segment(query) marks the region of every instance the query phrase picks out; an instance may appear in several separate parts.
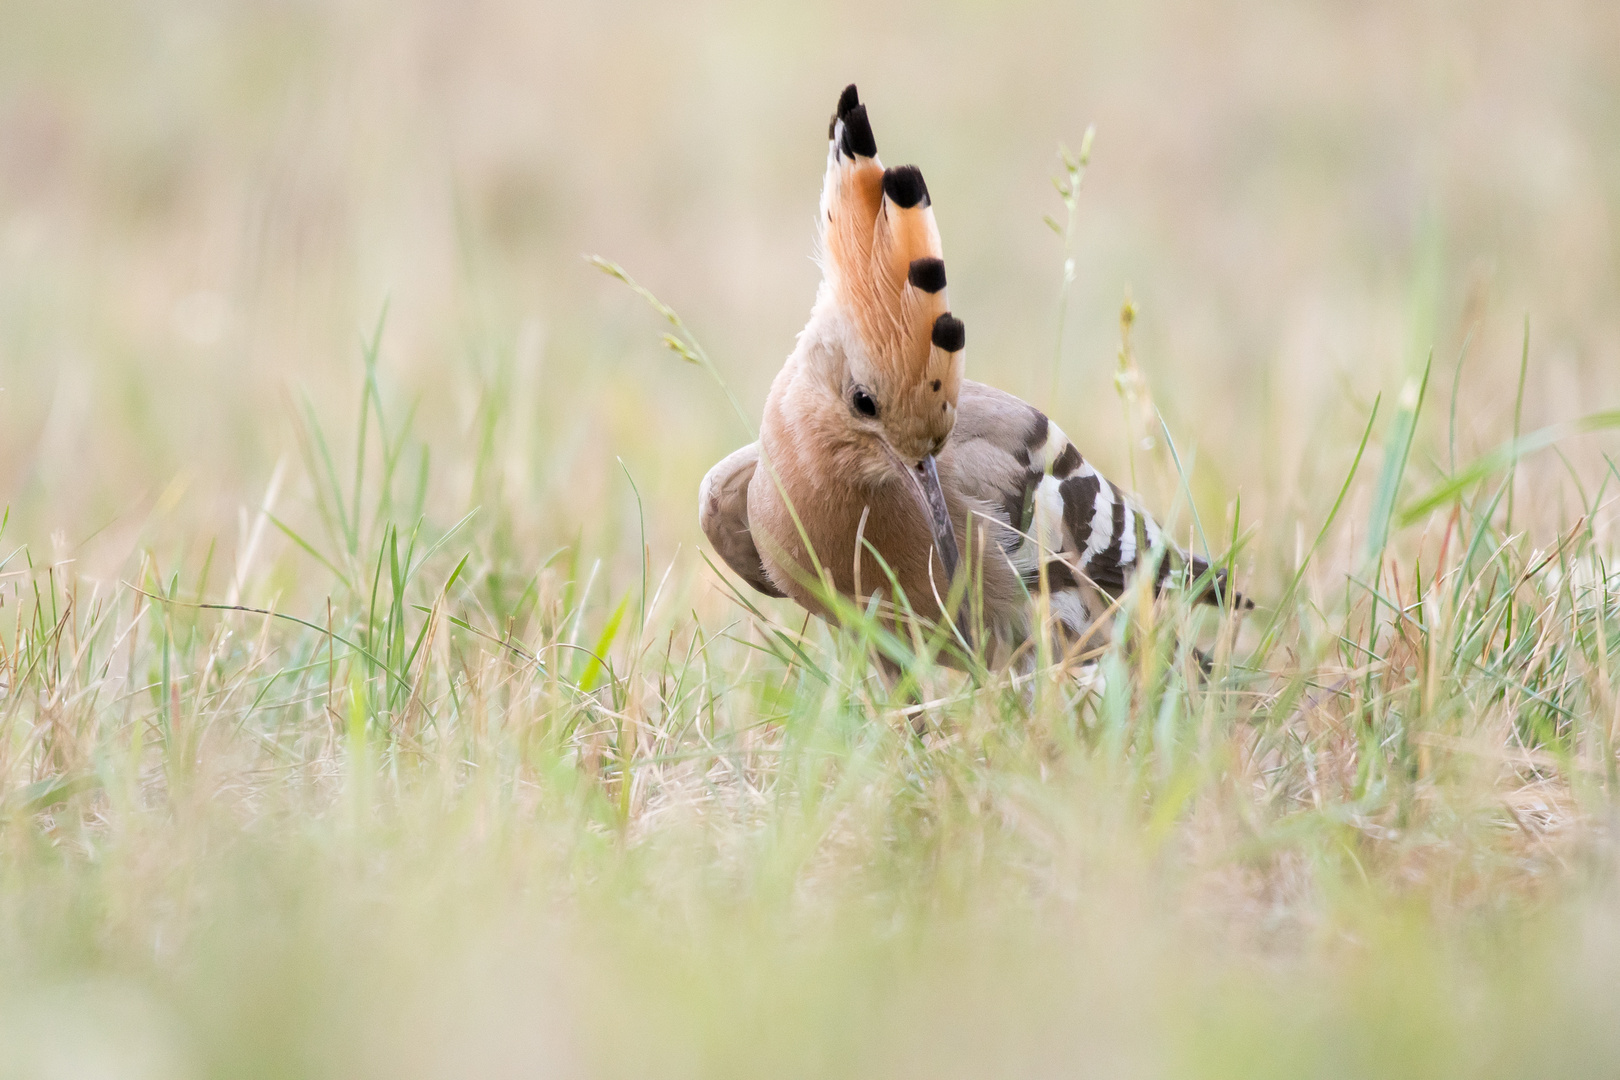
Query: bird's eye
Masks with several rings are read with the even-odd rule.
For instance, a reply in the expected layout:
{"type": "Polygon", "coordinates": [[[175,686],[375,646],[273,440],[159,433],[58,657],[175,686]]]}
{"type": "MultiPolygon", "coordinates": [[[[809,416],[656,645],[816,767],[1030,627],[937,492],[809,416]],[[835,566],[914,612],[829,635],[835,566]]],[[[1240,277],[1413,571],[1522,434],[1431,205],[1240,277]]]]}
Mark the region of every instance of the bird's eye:
{"type": "Polygon", "coordinates": [[[851,400],[852,406],[856,412],[867,417],[875,417],[878,412],[877,404],[870,394],[862,387],[856,387],[852,393],[851,400]]]}

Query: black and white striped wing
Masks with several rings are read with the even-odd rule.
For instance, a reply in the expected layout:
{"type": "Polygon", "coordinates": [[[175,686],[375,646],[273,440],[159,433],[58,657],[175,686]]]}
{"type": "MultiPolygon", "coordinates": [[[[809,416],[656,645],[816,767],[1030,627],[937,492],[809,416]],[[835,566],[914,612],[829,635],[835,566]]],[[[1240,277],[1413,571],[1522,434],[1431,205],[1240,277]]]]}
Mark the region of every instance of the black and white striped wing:
{"type": "Polygon", "coordinates": [[[1014,523],[1025,537],[1013,560],[1028,584],[1038,583],[1043,552],[1046,559],[1049,587],[1057,592],[1076,576],[1111,597],[1118,597],[1138,570],[1151,566],[1155,589],[1199,587],[1198,600],[1220,604],[1225,585],[1224,572],[1211,574],[1207,560],[1187,554],[1165,536],[1151,516],[1092,467],[1058,427],[1042,415],[1031,432],[1021,516],[1014,523]]]}

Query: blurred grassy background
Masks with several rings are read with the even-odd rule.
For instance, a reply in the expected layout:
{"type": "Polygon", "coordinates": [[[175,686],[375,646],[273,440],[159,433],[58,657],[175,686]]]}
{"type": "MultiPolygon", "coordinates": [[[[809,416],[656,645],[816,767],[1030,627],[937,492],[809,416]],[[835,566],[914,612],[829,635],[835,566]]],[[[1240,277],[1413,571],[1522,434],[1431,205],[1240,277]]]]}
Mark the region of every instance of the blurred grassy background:
{"type": "Polygon", "coordinates": [[[1292,547],[1292,520],[1349,451],[1314,437],[1351,441],[1370,400],[1432,343],[1440,389],[1472,333],[1459,416],[1463,452],[1493,444],[1507,431],[1523,318],[1534,324],[1526,428],[1616,399],[1620,373],[1620,11],[1603,0],[1518,2],[823,5],[219,2],[71,3],[0,4],[0,486],[24,535],[62,545],[105,575],[125,561],[155,505],[204,534],[231,529],[290,445],[291,400],[304,387],[324,416],[349,416],[361,338],[389,304],[382,365],[400,402],[421,398],[417,430],[458,480],[437,490],[442,510],[497,501],[473,489],[482,400],[501,394],[514,406],[491,447],[504,501],[529,541],[619,530],[632,503],[612,461],[621,455],[657,507],[648,519],[656,551],[696,539],[692,494],[704,468],[744,436],[713,389],[659,351],[651,317],[579,259],[587,251],[616,259],[683,313],[754,410],[804,318],[818,275],[809,258],[827,112],[845,81],[862,86],[887,161],[920,163],[935,195],[957,310],[970,325],[969,373],[1040,401],[1113,473],[1124,469],[1112,376],[1119,306],[1128,289],[1141,308],[1136,351],[1161,408],[1198,455],[1200,494],[1216,514],[1235,493],[1280,546],[1292,547]],[[1076,282],[1058,399],[1048,398],[1063,246],[1044,225],[1060,141],[1074,147],[1091,122],[1099,134],[1078,217],[1076,282]]]}
{"type": "MultiPolygon", "coordinates": [[[[1532,332],[1524,430],[1620,403],[1620,7],[1603,0],[1441,2],[652,4],[0,1],[0,502],[11,509],[0,546],[0,1076],[923,1075],[1449,1076],[1614,1075],[1620,958],[1612,840],[1620,661],[1611,509],[1587,515],[1616,445],[1611,431],[1523,461],[1508,522],[1494,469],[1398,534],[1388,563],[1360,558],[1399,390],[1435,351],[1405,496],[1425,490],[1461,465],[1510,436],[1525,320],[1532,332]],[[818,275],[809,259],[828,112],[847,81],[860,84],[886,162],[920,164],[933,194],[973,375],[1032,397],[1111,475],[1130,468],[1115,373],[1121,301],[1135,299],[1134,354],[1183,451],[1213,540],[1239,496],[1250,539],[1238,570],[1262,607],[1204,680],[1180,650],[1214,624],[1142,605],[1104,659],[1112,692],[1078,710],[1066,679],[972,693],[930,669],[938,726],[921,742],[871,679],[864,647],[777,605],[745,617],[696,558],[695,488],[705,468],[747,436],[714,386],[659,347],[656,317],[581,256],[609,256],[682,312],[752,414],[805,319],[818,275]],[[1075,286],[1059,354],[1058,150],[1097,128],[1074,235],[1075,286]],[[387,504],[375,411],[363,469],[354,462],[363,348],[381,322],[378,395],[398,473],[387,504]],[[1287,584],[1336,496],[1378,394],[1384,407],[1346,507],[1297,595],[1287,584]],[[152,595],[269,605],[311,623],[199,611],[152,595]],[[643,508],[653,582],[640,586],[643,508]],[[363,525],[334,527],[335,494],[363,525]],[[270,488],[284,532],[257,514],[270,488]],[[418,476],[429,524],[413,533],[418,476]],[[317,426],[338,464],[322,476],[317,426]]],[[[1155,507],[1171,505],[1161,460],[1148,485],[1155,507]]]]}

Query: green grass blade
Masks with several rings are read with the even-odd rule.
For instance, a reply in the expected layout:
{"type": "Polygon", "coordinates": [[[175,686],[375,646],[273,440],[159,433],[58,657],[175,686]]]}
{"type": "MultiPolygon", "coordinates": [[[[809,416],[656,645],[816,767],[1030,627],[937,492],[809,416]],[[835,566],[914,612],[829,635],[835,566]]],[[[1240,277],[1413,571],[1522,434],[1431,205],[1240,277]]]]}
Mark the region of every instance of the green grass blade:
{"type": "Polygon", "coordinates": [[[1431,350],[1419,378],[1409,378],[1402,387],[1390,436],[1385,445],[1385,458],[1369,516],[1366,557],[1370,562],[1379,559],[1387,546],[1396,503],[1405,473],[1415,435],[1416,427],[1426,393],[1433,355],[1431,350]]]}

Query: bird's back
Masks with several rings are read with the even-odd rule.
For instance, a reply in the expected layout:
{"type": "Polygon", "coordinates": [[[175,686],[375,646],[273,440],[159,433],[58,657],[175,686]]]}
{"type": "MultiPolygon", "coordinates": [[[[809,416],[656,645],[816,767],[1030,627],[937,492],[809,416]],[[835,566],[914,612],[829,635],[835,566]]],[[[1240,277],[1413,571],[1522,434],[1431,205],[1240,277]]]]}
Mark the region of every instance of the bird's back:
{"type": "Polygon", "coordinates": [[[997,589],[985,595],[986,620],[1017,635],[1017,626],[1028,626],[1044,584],[1060,637],[1072,643],[1084,639],[1140,570],[1151,567],[1155,588],[1197,586],[1199,599],[1220,602],[1224,578],[1212,573],[1207,562],[1180,549],[1133,497],[1098,473],[1067,436],[1046,414],[1011,394],[970,380],[964,382],[956,427],[940,459],[942,480],[964,510],[957,524],[960,533],[969,520],[989,522],[989,535],[1000,540],[998,555],[1021,586],[1014,598],[997,589]]]}

